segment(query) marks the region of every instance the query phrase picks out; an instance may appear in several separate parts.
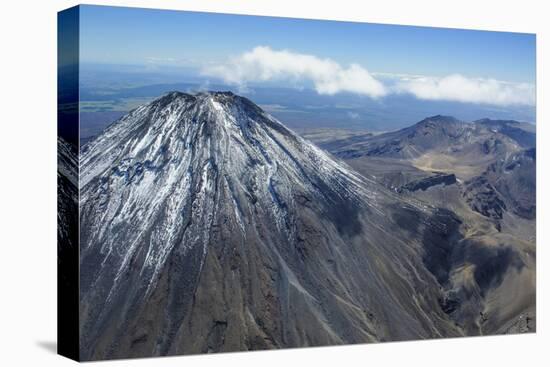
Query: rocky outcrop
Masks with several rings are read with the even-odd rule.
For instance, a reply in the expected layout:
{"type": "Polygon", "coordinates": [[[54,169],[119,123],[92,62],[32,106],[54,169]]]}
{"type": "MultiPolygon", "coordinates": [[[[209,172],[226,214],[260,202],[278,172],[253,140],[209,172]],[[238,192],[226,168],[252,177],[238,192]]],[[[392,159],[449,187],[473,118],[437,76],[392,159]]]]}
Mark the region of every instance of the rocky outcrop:
{"type": "Polygon", "coordinates": [[[410,182],[402,186],[398,190],[398,192],[405,192],[403,191],[414,192],[420,190],[424,191],[433,186],[442,185],[446,186],[456,184],[456,176],[453,174],[442,174],[440,173],[433,176],[410,182]]]}

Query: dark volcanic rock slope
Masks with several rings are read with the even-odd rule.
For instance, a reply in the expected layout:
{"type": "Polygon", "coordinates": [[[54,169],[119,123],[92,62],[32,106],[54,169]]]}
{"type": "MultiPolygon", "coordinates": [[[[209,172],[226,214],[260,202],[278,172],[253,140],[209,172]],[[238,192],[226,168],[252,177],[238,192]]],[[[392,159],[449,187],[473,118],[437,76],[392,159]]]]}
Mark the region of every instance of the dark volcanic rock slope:
{"type": "Polygon", "coordinates": [[[204,93],[193,95],[174,92],[132,111],[83,148],[81,164],[81,330],[82,360],[109,358],[244,350],[398,340],[465,335],[441,306],[442,293],[433,269],[427,267],[428,250],[453,241],[458,234],[452,214],[436,212],[411,200],[401,199],[380,185],[361,176],[284,127],[248,100],[229,93],[204,93]],[[431,248],[423,245],[428,238],[431,248]]]}
{"type": "Polygon", "coordinates": [[[534,148],[536,145],[536,138],[535,129],[533,125],[512,120],[502,120],[482,119],[474,122],[479,125],[484,126],[509,137],[525,148],[534,148]]]}
{"type": "Polygon", "coordinates": [[[347,145],[331,150],[337,156],[347,159],[366,156],[411,159],[417,158],[431,152],[445,153],[455,155],[459,155],[465,160],[475,159],[485,155],[494,155],[516,147],[517,143],[512,139],[502,134],[498,135],[482,124],[464,122],[450,116],[437,115],[425,119],[412,126],[400,130],[364,138],[347,145]]]}
{"type": "Polygon", "coordinates": [[[500,160],[489,166],[484,175],[504,198],[508,203],[508,207],[518,216],[527,219],[535,220],[536,216],[536,149],[532,148],[509,155],[504,159],[500,160]]]}
{"type": "Polygon", "coordinates": [[[459,238],[433,243],[428,237],[433,234],[427,232],[425,264],[436,276],[445,293],[441,300],[441,307],[468,333],[491,334],[505,332],[525,332],[534,330],[535,311],[536,163],[534,127],[526,123],[485,119],[470,123],[443,116],[433,116],[405,129],[361,138],[333,148],[332,153],[342,158],[359,172],[374,179],[405,198],[410,198],[450,211],[460,222],[447,222],[458,227],[459,238]]]}

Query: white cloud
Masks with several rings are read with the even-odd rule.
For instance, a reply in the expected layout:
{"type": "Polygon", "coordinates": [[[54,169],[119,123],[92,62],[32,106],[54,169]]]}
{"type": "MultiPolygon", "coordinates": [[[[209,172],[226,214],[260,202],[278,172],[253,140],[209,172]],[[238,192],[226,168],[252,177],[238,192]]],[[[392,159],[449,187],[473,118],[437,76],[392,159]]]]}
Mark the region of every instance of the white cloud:
{"type": "Polygon", "coordinates": [[[347,112],[348,117],[355,120],[360,118],[360,115],[358,113],[350,111],[347,112]]]}
{"type": "Polygon", "coordinates": [[[454,74],[440,78],[423,76],[402,77],[399,82],[395,85],[394,91],[398,93],[409,93],[420,99],[431,100],[443,100],[482,104],[487,104],[503,106],[508,105],[535,105],[536,100],[535,95],[535,86],[527,83],[512,83],[493,79],[473,78],[468,78],[459,74],[454,74]]]}
{"type": "Polygon", "coordinates": [[[175,58],[167,57],[156,57],[150,56],[152,57],[146,57],[146,62],[149,63],[162,63],[160,64],[167,63],[173,63],[177,60],[175,58]]]}
{"type": "Polygon", "coordinates": [[[333,95],[342,92],[348,92],[377,98],[392,94],[407,93],[424,100],[441,100],[502,106],[509,105],[535,105],[535,85],[526,83],[514,83],[484,78],[470,78],[457,74],[439,77],[399,74],[371,73],[359,64],[352,64],[346,67],[330,59],[284,50],[275,50],[265,46],[258,46],[223,63],[211,64],[202,68],[201,73],[206,76],[221,78],[227,83],[235,85],[241,90],[246,91],[248,82],[284,81],[293,86],[303,86],[305,82],[311,82],[319,94],[333,95]]]}
{"type": "Polygon", "coordinates": [[[293,82],[310,80],[319,94],[333,95],[340,92],[349,92],[369,96],[373,98],[381,97],[387,94],[385,86],[371,75],[367,70],[357,64],[352,64],[347,68],[330,59],[322,59],[312,55],[296,53],[287,50],[277,51],[265,46],[259,46],[237,57],[230,59],[227,63],[205,67],[202,71],[204,75],[222,78],[225,82],[243,86],[248,82],[257,81],[286,80],[293,82]]]}

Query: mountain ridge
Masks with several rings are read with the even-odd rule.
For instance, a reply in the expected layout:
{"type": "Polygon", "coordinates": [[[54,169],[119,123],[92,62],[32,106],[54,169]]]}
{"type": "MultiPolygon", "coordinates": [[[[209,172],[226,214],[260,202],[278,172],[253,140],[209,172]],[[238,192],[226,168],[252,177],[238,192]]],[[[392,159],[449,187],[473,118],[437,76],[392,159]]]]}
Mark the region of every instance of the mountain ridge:
{"type": "MultiPolygon", "coordinates": [[[[447,301],[451,263],[446,246],[451,248],[462,240],[460,221],[451,211],[430,206],[411,198],[404,198],[378,183],[368,174],[363,175],[297,135],[249,100],[226,92],[186,93],[172,92],[127,114],[82,148],[80,179],[81,235],[81,339],[84,360],[136,356],[166,355],[416,339],[480,334],[480,314],[466,310],[482,301],[459,298],[451,313],[447,301]],[[441,267],[432,261],[438,257],[450,265],[441,267]]],[[[512,260],[496,273],[488,272],[483,291],[488,291],[513,264],[512,260]]],[[[488,252],[479,255],[489,262],[495,254],[488,252]]],[[[510,249],[510,260],[517,254],[510,249]]]]}
{"type": "Polygon", "coordinates": [[[435,212],[412,201],[402,202],[396,195],[334,159],[287,128],[246,99],[227,93],[188,95],[174,92],[126,115],[82,149],[81,196],[82,310],[84,358],[154,355],[349,343],[463,335],[438,305],[439,291],[431,272],[423,266],[421,233],[442,227],[435,212]],[[415,214],[401,232],[386,232],[400,217],[387,215],[404,207],[415,214]],[[409,292],[421,292],[423,301],[412,300],[409,292]],[[426,319],[426,311],[437,315],[426,319]]]}

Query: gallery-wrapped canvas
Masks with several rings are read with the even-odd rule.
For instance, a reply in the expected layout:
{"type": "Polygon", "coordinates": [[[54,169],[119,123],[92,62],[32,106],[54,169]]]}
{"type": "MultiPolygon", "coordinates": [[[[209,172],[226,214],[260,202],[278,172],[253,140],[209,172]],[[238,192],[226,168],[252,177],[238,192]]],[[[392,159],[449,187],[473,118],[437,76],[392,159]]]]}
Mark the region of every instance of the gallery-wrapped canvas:
{"type": "Polygon", "coordinates": [[[81,361],[289,348],[535,332],[536,328],[535,289],[536,235],[535,35],[512,33],[85,5],[58,13],[58,353],[81,361]]]}

